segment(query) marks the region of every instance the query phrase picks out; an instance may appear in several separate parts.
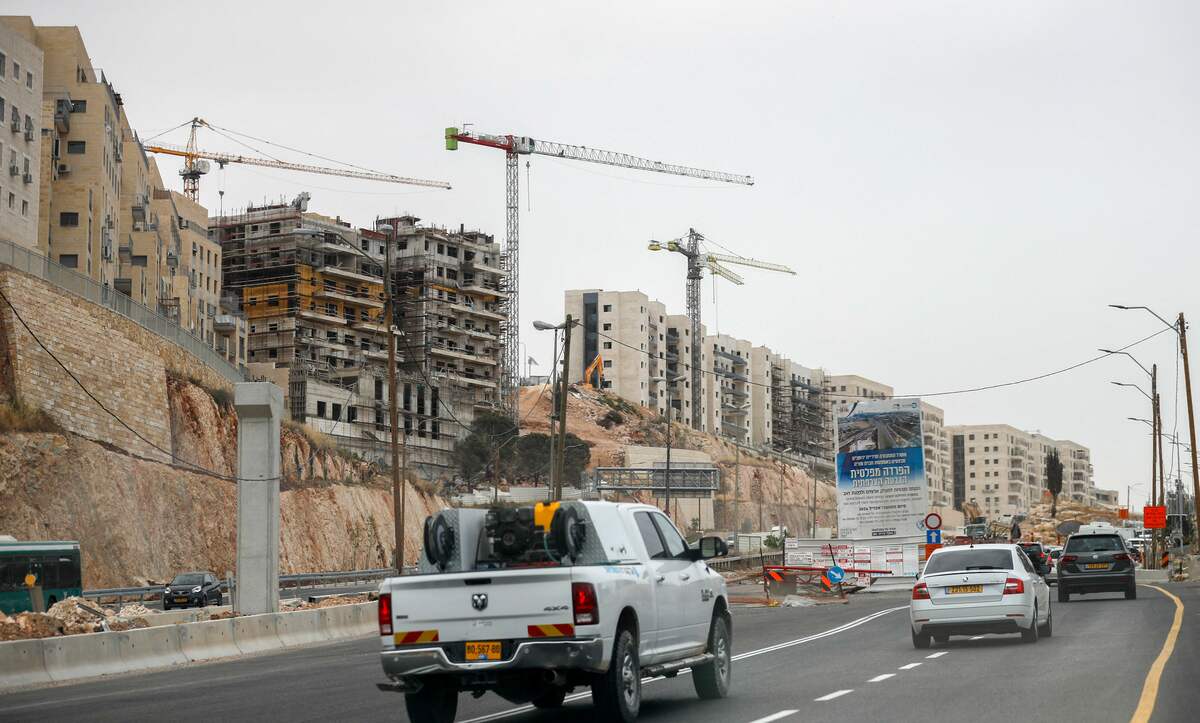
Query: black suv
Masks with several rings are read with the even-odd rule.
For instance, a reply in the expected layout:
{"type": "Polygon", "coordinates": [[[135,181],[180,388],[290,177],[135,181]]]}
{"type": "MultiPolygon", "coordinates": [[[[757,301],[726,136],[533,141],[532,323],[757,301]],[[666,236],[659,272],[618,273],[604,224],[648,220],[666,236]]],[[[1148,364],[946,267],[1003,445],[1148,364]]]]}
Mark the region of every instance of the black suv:
{"type": "Polygon", "coordinates": [[[1132,558],[1121,537],[1116,534],[1097,533],[1093,534],[1074,534],[1069,537],[1059,559],[1057,568],[1058,602],[1068,602],[1071,594],[1102,592],[1124,592],[1126,599],[1136,599],[1135,567],[1132,558]]]}
{"type": "Polygon", "coordinates": [[[167,585],[162,594],[163,609],[167,610],[173,607],[203,607],[209,605],[220,605],[222,601],[221,583],[212,572],[186,572],[177,574],[171,582],[167,585]]]}

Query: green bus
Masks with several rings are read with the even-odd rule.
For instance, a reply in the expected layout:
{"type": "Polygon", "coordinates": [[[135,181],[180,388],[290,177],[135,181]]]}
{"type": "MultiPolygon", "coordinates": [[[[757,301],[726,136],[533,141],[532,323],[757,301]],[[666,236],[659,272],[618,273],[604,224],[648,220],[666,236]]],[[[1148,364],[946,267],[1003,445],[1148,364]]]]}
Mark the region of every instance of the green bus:
{"type": "Polygon", "coordinates": [[[0,537],[0,610],[10,614],[33,610],[30,589],[27,584],[30,580],[41,589],[43,610],[68,597],[82,595],[81,557],[79,543],[72,541],[17,541],[0,537]]]}

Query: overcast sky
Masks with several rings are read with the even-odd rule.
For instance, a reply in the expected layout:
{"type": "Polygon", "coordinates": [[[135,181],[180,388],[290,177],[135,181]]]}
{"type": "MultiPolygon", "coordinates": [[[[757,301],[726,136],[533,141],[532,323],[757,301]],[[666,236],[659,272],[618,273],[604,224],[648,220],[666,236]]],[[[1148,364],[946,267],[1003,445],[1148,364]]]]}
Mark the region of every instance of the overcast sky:
{"type": "MultiPolygon", "coordinates": [[[[529,327],[530,320],[560,318],[564,288],[640,289],[683,313],[683,257],[646,251],[646,240],[679,237],[693,227],[740,254],[792,265],[798,277],[747,270],[745,287],[703,285],[707,328],[765,344],[803,364],[872,377],[906,393],[929,393],[1007,381],[1059,369],[1153,333],[1162,325],[1146,313],[1108,310],[1107,303],[1145,304],[1170,317],[1195,312],[1197,169],[1200,165],[1199,5],[1188,2],[827,3],[677,2],[542,3],[82,2],[7,0],[4,13],[31,14],[38,25],[78,24],[93,58],[122,94],[132,124],[146,137],[198,115],[220,126],[356,164],[454,184],[452,191],[433,191],[236,166],[203,179],[202,202],[215,211],[223,187],[226,209],[310,191],[311,209],[366,225],[378,214],[410,212],[427,221],[504,233],[504,154],[480,147],[443,150],[442,128],[470,121],[478,131],[525,135],[755,176],[754,188],[735,187],[537,157],[522,172],[522,333],[534,358],[548,365],[550,340],[529,327]]],[[[950,423],[1007,423],[1091,446],[1098,486],[1121,490],[1149,477],[1149,429],[1125,417],[1148,416],[1148,402],[1109,380],[1142,381],[1144,374],[1126,358],[1111,358],[1047,380],[1001,390],[934,398],[950,423]]],[[[1176,428],[1175,340],[1169,332],[1132,350],[1145,365],[1160,364],[1167,432],[1176,428]]],[[[202,148],[245,152],[227,139],[205,132],[202,148]]],[[[176,159],[162,160],[163,176],[178,185],[176,159]]],[[[251,142],[282,159],[314,161],[251,142]]]]}

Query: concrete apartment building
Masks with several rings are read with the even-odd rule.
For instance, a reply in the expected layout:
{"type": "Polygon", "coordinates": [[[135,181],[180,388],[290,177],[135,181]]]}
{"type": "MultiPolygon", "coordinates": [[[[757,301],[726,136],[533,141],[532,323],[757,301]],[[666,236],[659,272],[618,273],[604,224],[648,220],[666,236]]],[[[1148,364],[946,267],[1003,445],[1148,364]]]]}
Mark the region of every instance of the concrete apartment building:
{"type": "Polygon", "coordinates": [[[0,23],[0,241],[7,241],[29,249],[38,249],[38,230],[40,206],[40,186],[43,173],[42,148],[44,141],[42,129],[43,75],[44,55],[25,24],[6,20],[0,23]]]}
{"type": "Polygon", "coordinates": [[[773,419],[772,432],[772,445],[780,451],[811,457],[828,463],[832,463],[833,433],[832,420],[825,406],[825,373],[822,369],[805,367],[782,355],[772,354],[771,359],[771,383],[773,419]]]}
{"type": "Polygon", "coordinates": [[[226,288],[235,293],[248,323],[248,362],[252,371],[285,383],[291,417],[331,436],[340,445],[374,459],[388,458],[387,362],[389,341],[396,344],[400,387],[397,391],[404,435],[412,462],[437,473],[449,467],[452,448],[480,409],[494,408],[499,400],[500,324],[506,317],[496,308],[502,293],[498,243],[482,232],[420,226],[414,216],[381,220],[380,231],[355,228],[338,218],[307,211],[307,193],[292,202],[250,208],[209,221],[211,237],[221,246],[226,288]],[[384,326],[384,266],[389,247],[397,310],[392,336],[384,326]]]}
{"type": "Polygon", "coordinates": [[[955,506],[959,508],[964,501],[975,501],[989,517],[1007,515],[1028,514],[1030,507],[1041,501],[1046,487],[1045,456],[1056,449],[1064,466],[1062,498],[1090,504],[1095,500],[1089,449],[1072,441],[1055,440],[1040,434],[1027,432],[1005,424],[989,425],[956,425],[945,429],[951,440],[951,464],[955,506]]]}

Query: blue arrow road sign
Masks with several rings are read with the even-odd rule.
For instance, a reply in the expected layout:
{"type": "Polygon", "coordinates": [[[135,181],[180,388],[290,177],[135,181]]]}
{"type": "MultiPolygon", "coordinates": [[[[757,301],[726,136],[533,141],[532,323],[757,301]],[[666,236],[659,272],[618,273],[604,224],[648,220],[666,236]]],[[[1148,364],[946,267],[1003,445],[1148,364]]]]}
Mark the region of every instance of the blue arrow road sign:
{"type": "Polygon", "coordinates": [[[845,577],[845,571],[839,566],[834,566],[827,570],[826,574],[831,583],[839,583],[843,581],[845,577]]]}
{"type": "Polygon", "coordinates": [[[926,531],[927,544],[940,544],[942,541],[941,529],[931,529],[926,531]]]}

